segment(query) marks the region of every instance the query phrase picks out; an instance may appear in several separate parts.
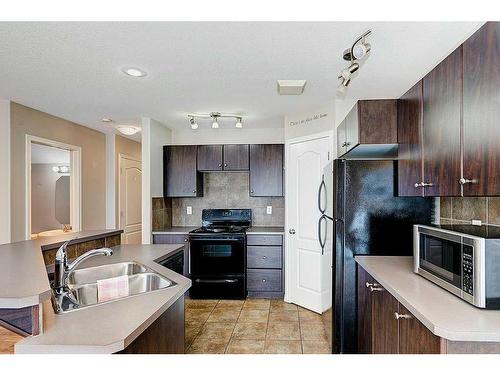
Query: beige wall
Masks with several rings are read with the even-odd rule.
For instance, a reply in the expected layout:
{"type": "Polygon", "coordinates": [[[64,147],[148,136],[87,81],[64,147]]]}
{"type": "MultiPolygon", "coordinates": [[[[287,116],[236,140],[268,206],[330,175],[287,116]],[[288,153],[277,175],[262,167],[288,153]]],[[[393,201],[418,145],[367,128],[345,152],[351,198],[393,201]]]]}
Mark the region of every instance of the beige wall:
{"type": "Polygon", "coordinates": [[[25,179],[25,138],[27,134],[57,141],[81,147],[82,151],[82,229],[104,229],[106,224],[105,217],[106,202],[105,187],[105,165],[106,159],[105,146],[105,134],[54,116],[11,102],[11,227],[12,241],[24,240],[25,234],[25,217],[26,207],[25,196],[26,192],[25,179]]]}
{"type": "Polygon", "coordinates": [[[119,155],[128,156],[136,160],[141,161],[142,153],[141,143],[140,143],[121,136],[117,135],[115,137],[115,190],[115,218],[116,228],[119,224],[119,201],[118,203],[119,196],[118,192],[119,186],[119,178],[120,174],[119,167],[119,155]]]}

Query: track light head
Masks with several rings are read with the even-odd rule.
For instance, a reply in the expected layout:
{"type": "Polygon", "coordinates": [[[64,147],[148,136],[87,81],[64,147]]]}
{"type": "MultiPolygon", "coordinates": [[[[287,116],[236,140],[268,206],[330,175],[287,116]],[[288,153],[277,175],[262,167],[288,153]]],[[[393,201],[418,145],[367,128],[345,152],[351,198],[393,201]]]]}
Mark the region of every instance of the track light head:
{"type": "Polygon", "coordinates": [[[236,121],[235,127],[239,129],[243,128],[242,123],[242,118],[240,117],[238,118],[237,119],[237,123],[236,121]]]}
{"type": "Polygon", "coordinates": [[[218,116],[214,115],[212,115],[213,120],[212,127],[214,129],[218,129],[219,127],[218,120],[218,116]]]}
{"type": "Polygon", "coordinates": [[[198,125],[194,118],[192,116],[190,119],[190,123],[191,129],[195,130],[198,129],[198,125]]]}

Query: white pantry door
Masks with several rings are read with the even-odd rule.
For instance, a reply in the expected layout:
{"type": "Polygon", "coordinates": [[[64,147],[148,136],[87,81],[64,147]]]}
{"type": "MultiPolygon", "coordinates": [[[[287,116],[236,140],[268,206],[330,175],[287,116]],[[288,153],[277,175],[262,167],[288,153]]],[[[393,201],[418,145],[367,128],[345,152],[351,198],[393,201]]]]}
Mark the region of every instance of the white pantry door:
{"type": "Polygon", "coordinates": [[[288,244],[287,253],[288,264],[286,264],[288,279],[286,294],[288,301],[322,314],[330,305],[331,301],[326,300],[330,296],[331,282],[325,273],[330,269],[331,247],[325,247],[323,255],[318,238],[318,221],[321,215],[318,206],[318,192],[323,174],[323,170],[329,162],[329,152],[332,144],[330,135],[290,144],[288,149],[287,172],[287,189],[286,193],[287,205],[287,227],[288,244]]]}
{"type": "Polygon", "coordinates": [[[122,240],[122,244],[140,244],[142,240],[142,212],[141,208],[142,196],[142,177],[141,162],[122,155],[119,155],[119,162],[120,173],[119,184],[119,228],[123,229],[122,240]]]}

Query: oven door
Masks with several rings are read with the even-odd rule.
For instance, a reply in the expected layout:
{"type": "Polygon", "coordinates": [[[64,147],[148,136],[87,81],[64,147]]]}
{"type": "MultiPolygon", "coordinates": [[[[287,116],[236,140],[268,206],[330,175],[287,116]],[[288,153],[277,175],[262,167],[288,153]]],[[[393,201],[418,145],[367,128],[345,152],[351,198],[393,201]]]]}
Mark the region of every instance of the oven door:
{"type": "Polygon", "coordinates": [[[192,236],[189,238],[190,244],[190,274],[196,276],[211,276],[215,277],[221,275],[244,275],[246,265],[245,242],[244,238],[230,236],[226,237],[192,236]]]}
{"type": "Polygon", "coordinates": [[[429,231],[424,228],[420,228],[419,239],[419,273],[426,272],[437,278],[438,280],[433,279],[442,286],[458,295],[461,295],[462,287],[462,245],[461,237],[448,233],[433,231],[429,231]]]}

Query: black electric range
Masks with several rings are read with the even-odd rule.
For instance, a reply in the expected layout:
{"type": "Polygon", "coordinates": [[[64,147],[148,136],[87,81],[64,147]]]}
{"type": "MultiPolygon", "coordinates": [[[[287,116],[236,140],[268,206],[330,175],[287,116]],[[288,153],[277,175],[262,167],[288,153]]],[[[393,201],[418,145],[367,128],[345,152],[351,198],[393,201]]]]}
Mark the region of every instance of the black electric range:
{"type": "Polygon", "coordinates": [[[251,224],[252,214],[250,209],[204,209],[202,213],[202,227],[189,232],[189,270],[192,283],[190,298],[239,299],[246,299],[246,230],[251,224]]]}

